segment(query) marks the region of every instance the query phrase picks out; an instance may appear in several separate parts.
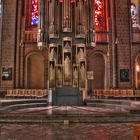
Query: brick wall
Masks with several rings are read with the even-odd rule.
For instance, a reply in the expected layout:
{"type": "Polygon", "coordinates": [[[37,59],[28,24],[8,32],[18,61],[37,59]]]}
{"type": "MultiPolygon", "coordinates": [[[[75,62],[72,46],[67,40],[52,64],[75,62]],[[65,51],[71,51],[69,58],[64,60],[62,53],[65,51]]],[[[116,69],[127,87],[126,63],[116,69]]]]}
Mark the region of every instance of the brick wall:
{"type": "Polygon", "coordinates": [[[14,63],[15,59],[14,55],[15,51],[15,37],[16,33],[15,29],[16,25],[16,0],[4,0],[3,2],[4,6],[3,17],[2,36],[2,45],[1,50],[2,54],[1,59],[2,67],[11,68],[12,68],[12,80],[8,81],[1,81],[1,88],[13,88],[14,86],[14,63]]]}
{"type": "Polygon", "coordinates": [[[118,40],[117,49],[117,59],[118,75],[118,87],[121,88],[131,88],[131,61],[131,56],[130,52],[131,48],[130,41],[130,35],[129,12],[129,1],[127,0],[116,0],[116,31],[117,35],[116,35],[118,40]],[[128,69],[129,71],[129,77],[130,81],[128,82],[121,82],[120,79],[120,69],[128,69]]]}
{"type": "MultiPolygon", "coordinates": [[[[97,45],[96,48],[92,49],[87,49],[87,62],[88,66],[88,70],[92,70],[93,69],[92,60],[93,55],[97,52],[103,53],[102,54],[106,57],[107,57],[108,47],[109,45],[110,50],[109,61],[106,63],[108,70],[107,69],[108,75],[107,79],[108,85],[107,83],[108,87],[112,87],[113,79],[118,79],[117,82],[118,88],[131,88],[132,75],[131,70],[131,50],[130,52],[131,47],[129,37],[130,39],[129,14],[129,5],[128,0],[110,0],[111,8],[110,12],[112,12],[108,20],[109,38],[109,44],[104,44],[102,43],[97,45]],[[129,75],[130,81],[128,82],[120,82],[120,69],[129,69],[129,75]],[[115,42],[117,36],[118,41],[117,48],[117,70],[113,71],[113,67],[114,67],[113,63],[115,58],[115,52],[114,47],[113,49],[115,42]],[[115,25],[114,10],[114,1],[116,4],[116,12],[115,10],[116,16],[116,23],[115,25]],[[116,31],[116,37],[115,34],[115,29],[116,31]]],[[[41,52],[37,50],[36,46],[36,42],[25,43],[25,53],[21,52],[20,47],[20,42],[22,38],[21,36],[22,32],[23,31],[27,29],[30,30],[29,28],[23,27],[23,29],[20,29],[20,25],[23,21],[24,17],[20,19],[21,13],[21,5],[20,0],[18,0],[19,8],[17,13],[18,17],[17,23],[16,20],[16,2],[17,0],[4,0],[4,14],[3,19],[2,38],[2,42],[1,53],[2,51],[1,59],[1,63],[2,67],[8,67],[12,68],[13,76],[11,81],[1,81],[1,88],[13,88],[14,86],[14,82],[16,82],[16,88],[20,87],[23,88],[24,86],[24,63],[20,63],[25,60],[25,56],[29,53],[34,52],[32,51],[37,51],[43,55],[45,59],[45,71],[46,71],[44,75],[46,80],[45,85],[47,85],[47,66],[48,68],[47,59],[47,52],[41,52]],[[16,53],[16,58],[20,58],[15,60],[15,50],[16,50],[17,54],[16,53]],[[19,48],[15,49],[15,46],[19,48]],[[14,70],[15,72],[16,75],[14,75],[14,70]],[[18,26],[15,25],[18,23],[18,26]],[[16,44],[15,44],[15,40],[16,40],[16,44]],[[15,65],[16,63],[16,67],[15,69],[15,65]],[[17,32],[17,37],[16,35],[17,32]]],[[[135,45],[137,46],[134,46],[134,50],[135,56],[140,52],[139,48],[138,50],[139,45],[135,45]]],[[[33,30],[32,27],[31,30],[33,30]]]]}

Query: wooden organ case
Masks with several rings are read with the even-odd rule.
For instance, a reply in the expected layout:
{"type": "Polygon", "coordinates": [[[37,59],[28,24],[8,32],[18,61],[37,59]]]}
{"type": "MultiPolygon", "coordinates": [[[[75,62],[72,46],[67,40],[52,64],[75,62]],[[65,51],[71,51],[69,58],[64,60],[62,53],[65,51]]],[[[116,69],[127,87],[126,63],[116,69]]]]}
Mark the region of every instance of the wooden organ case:
{"type": "Polygon", "coordinates": [[[39,39],[38,40],[39,48],[47,47],[48,49],[48,86],[49,89],[63,88],[65,86],[70,86],[74,88],[78,88],[82,90],[87,88],[87,79],[86,72],[87,74],[86,67],[87,66],[86,59],[86,47],[95,47],[95,33],[93,15],[93,0],[40,0],[40,16],[39,14],[40,19],[38,29],[38,35],[39,39]]]}

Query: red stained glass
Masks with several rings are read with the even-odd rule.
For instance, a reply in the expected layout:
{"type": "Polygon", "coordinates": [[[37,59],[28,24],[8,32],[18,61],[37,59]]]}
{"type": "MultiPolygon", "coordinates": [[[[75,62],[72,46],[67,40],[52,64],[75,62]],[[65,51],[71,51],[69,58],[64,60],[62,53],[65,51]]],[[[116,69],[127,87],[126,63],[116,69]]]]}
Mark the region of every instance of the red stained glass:
{"type": "Polygon", "coordinates": [[[39,13],[38,9],[39,11],[39,0],[32,0],[32,10],[31,21],[31,25],[37,25],[39,20],[38,17],[39,13]]]}
{"type": "Polygon", "coordinates": [[[103,26],[103,16],[104,18],[103,11],[103,4],[102,0],[95,0],[95,25],[98,26],[103,26]]]}

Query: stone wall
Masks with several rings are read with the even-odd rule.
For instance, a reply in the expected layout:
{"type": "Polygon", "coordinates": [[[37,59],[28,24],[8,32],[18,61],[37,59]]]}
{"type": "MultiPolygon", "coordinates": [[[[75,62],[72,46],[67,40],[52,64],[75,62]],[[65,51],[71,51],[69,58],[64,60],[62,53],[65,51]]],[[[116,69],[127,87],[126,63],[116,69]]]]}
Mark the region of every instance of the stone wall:
{"type": "MultiPolygon", "coordinates": [[[[121,88],[125,87],[130,88],[131,88],[131,80],[132,82],[131,75],[132,75],[131,68],[131,53],[130,36],[130,27],[129,10],[130,6],[128,0],[117,0],[116,3],[116,37],[118,41],[116,45],[117,49],[117,65],[118,81],[118,87],[121,88]],[[122,82],[120,78],[120,70],[123,69],[129,70],[129,81],[127,82],[122,82]]],[[[124,75],[125,77],[125,74],[124,75]]]]}

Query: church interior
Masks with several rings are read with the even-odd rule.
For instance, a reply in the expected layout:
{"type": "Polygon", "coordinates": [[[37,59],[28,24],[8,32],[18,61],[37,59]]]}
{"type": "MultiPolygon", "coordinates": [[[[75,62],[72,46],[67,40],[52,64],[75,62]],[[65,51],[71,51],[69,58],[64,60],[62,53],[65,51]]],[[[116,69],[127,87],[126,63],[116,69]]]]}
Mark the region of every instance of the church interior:
{"type": "MultiPolygon", "coordinates": [[[[16,108],[26,108],[23,104],[27,104],[27,108],[33,107],[43,107],[47,104],[53,106],[72,106],[72,109],[75,113],[75,109],[81,110],[81,108],[73,108],[73,106],[84,106],[101,108],[101,112],[106,114],[108,110],[106,109],[113,109],[121,114],[126,113],[139,114],[140,110],[140,33],[140,0],[0,0],[0,66],[1,70],[0,75],[0,98],[2,99],[0,103],[1,111],[6,111],[14,109],[14,107],[6,108],[3,110],[3,106],[18,105],[16,108]]],[[[137,124],[134,133],[136,133],[135,140],[139,139],[140,130],[137,130],[137,124]]],[[[132,117],[132,122],[134,121],[132,117]]]]}
{"type": "Polygon", "coordinates": [[[57,89],[65,91],[67,87],[82,93],[83,98],[85,99],[89,91],[95,91],[95,94],[106,94],[106,90],[108,95],[134,95],[134,93],[139,96],[140,82],[140,56],[139,58],[140,51],[139,46],[140,42],[139,35],[139,0],[124,1],[100,0],[95,0],[91,1],[87,0],[22,0],[11,2],[7,0],[5,1],[1,1],[1,14],[0,18],[1,26],[1,51],[0,56],[1,60],[0,65],[2,72],[1,71],[0,88],[3,90],[26,89],[24,90],[42,89],[57,93],[57,89]],[[11,10],[13,11],[11,16],[11,10]]]}

